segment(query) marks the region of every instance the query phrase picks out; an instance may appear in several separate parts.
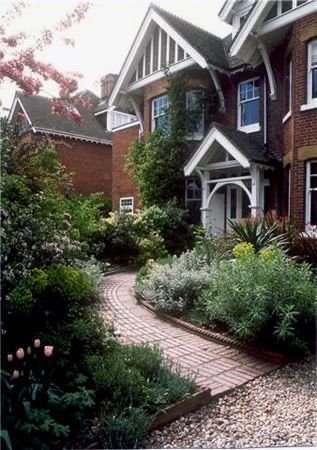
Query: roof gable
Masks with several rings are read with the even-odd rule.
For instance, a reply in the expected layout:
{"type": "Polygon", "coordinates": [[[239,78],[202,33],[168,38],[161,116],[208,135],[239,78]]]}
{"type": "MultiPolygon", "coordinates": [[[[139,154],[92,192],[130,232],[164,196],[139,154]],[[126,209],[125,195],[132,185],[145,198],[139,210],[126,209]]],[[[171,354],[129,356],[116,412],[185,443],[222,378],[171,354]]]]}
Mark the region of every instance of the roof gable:
{"type": "MultiPolygon", "coordinates": [[[[246,133],[221,125],[217,123],[213,123],[207,135],[195,150],[185,166],[184,169],[185,176],[190,176],[196,168],[206,157],[210,158],[212,155],[210,152],[215,143],[220,144],[223,148],[226,151],[244,168],[249,168],[251,163],[252,162],[261,163],[267,165],[272,165],[272,159],[265,155],[261,146],[259,143],[246,133]],[[210,153],[208,157],[208,152],[210,153]]],[[[217,152],[219,147],[215,146],[217,152]]]]}
{"type": "Polygon", "coordinates": [[[120,93],[125,93],[132,82],[140,80],[140,74],[144,78],[151,74],[155,74],[160,73],[163,77],[163,70],[166,65],[175,65],[186,61],[196,63],[202,68],[206,68],[210,65],[220,69],[225,70],[229,68],[229,64],[224,45],[222,39],[213,35],[190,23],[151,4],[148,10],[129,52],[125,60],[115,86],[109,100],[109,106],[117,104],[120,93]],[[162,58],[162,50],[167,54],[162,58]],[[166,47],[165,44],[165,35],[166,37],[166,47]]]}

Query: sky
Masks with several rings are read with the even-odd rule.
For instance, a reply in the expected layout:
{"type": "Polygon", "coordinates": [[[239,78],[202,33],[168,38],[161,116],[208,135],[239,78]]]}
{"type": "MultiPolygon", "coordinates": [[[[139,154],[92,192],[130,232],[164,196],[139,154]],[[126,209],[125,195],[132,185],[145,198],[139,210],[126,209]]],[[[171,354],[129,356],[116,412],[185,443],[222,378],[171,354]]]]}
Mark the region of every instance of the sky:
{"type": "MultiPolygon", "coordinates": [[[[51,63],[57,68],[65,72],[79,72],[84,76],[80,81],[80,89],[89,89],[100,96],[100,78],[107,73],[119,73],[122,65],[145,14],[152,0],[91,0],[92,5],[84,20],[70,29],[65,33],[66,37],[74,38],[76,42],[75,47],[67,46],[57,40],[51,47],[46,47],[39,57],[43,62],[51,63]]],[[[230,27],[220,21],[217,15],[224,0],[154,0],[155,4],[191,22],[212,33],[222,37],[230,33],[230,27]]],[[[11,24],[11,33],[23,31],[37,35],[44,28],[50,28],[70,11],[80,1],[68,0],[27,0],[28,7],[24,11],[21,17],[17,17],[11,24]]],[[[16,88],[13,83],[3,82],[0,86],[0,97],[3,108],[10,108],[16,88]]],[[[51,83],[47,83],[43,89],[42,95],[58,95],[55,86],[51,83]]],[[[5,11],[12,4],[14,0],[1,0],[1,10],[5,11]]]]}

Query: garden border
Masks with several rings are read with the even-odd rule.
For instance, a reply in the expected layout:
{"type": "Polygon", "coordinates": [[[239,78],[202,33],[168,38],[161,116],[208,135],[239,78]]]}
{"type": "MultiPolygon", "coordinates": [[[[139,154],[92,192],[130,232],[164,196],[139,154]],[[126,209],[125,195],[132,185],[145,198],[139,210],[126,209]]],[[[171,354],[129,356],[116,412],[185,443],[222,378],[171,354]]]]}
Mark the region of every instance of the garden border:
{"type": "Polygon", "coordinates": [[[289,360],[287,357],[281,354],[262,349],[254,346],[250,344],[244,343],[233,337],[224,336],[219,333],[204,329],[174,317],[162,311],[158,311],[147,301],[141,296],[136,294],[132,287],[132,295],[134,296],[141,306],[155,314],[162,319],[170,322],[190,332],[199,336],[216,342],[234,347],[245,351],[251,355],[260,358],[269,362],[281,365],[286,364],[289,360]]]}
{"type": "Polygon", "coordinates": [[[159,429],[163,427],[167,424],[187,414],[195,411],[203,406],[208,405],[213,399],[211,392],[211,388],[207,388],[198,386],[199,390],[190,396],[183,399],[169,406],[165,409],[160,412],[155,418],[149,430],[159,429]]]}

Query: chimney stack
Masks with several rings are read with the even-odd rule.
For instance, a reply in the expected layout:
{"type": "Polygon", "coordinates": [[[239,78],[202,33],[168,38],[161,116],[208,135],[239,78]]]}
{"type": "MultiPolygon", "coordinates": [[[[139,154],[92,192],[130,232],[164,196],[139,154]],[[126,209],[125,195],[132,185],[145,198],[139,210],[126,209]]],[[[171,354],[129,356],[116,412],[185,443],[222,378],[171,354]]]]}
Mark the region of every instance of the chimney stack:
{"type": "Polygon", "coordinates": [[[117,80],[118,76],[117,74],[112,74],[110,73],[101,78],[101,98],[104,99],[109,99],[109,98],[117,80]]]}

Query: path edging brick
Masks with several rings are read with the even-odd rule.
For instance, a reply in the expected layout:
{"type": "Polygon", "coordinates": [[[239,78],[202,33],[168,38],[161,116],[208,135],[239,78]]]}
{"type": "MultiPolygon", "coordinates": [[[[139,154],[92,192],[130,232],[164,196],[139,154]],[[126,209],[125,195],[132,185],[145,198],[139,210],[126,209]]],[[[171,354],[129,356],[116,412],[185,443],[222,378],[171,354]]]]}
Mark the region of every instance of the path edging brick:
{"type": "Polygon", "coordinates": [[[224,336],[218,333],[198,327],[185,321],[174,317],[164,312],[156,310],[151,304],[142,297],[136,294],[132,288],[132,293],[140,305],[146,309],[159,316],[161,319],[166,320],[201,337],[209,339],[216,342],[234,347],[245,351],[253,356],[260,358],[271,363],[275,363],[281,365],[286,364],[288,360],[284,355],[277,353],[261,349],[249,344],[244,343],[232,337],[224,336]]]}
{"type": "Polygon", "coordinates": [[[214,399],[211,394],[211,388],[202,388],[190,396],[168,407],[157,415],[154,420],[150,428],[151,430],[155,429],[159,429],[171,422],[191,412],[195,411],[201,407],[206,405],[210,403],[214,399]]]}

